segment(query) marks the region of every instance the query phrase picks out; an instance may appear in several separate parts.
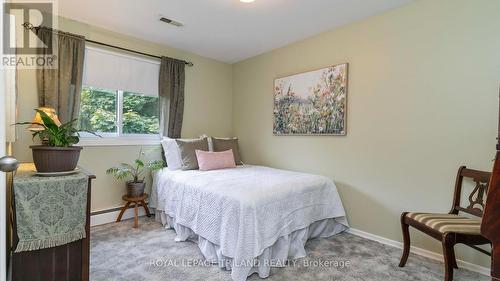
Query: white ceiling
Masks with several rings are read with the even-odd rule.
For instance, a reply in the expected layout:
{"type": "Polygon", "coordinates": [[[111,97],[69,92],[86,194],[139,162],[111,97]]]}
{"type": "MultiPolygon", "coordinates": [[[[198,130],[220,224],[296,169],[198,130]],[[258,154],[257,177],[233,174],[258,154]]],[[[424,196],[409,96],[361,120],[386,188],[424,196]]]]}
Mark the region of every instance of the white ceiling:
{"type": "Polygon", "coordinates": [[[229,63],[233,63],[286,45],[325,31],[397,7],[413,0],[256,0],[252,3],[242,3],[238,0],[84,0],[59,0],[58,5],[61,16],[129,35],[170,46],[229,63]],[[183,27],[178,28],[159,21],[162,16],[184,23],[183,27]]]}

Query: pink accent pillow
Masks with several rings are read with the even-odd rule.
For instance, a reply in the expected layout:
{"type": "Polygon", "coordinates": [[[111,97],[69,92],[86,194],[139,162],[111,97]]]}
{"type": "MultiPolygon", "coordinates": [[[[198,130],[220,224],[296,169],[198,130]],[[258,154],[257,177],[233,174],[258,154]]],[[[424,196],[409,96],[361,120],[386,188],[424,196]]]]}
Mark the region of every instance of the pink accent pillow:
{"type": "Polygon", "coordinates": [[[219,152],[211,152],[200,150],[195,150],[199,168],[200,171],[205,171],[228,168],[235,168],[236,166],[234,156],[232,149],[228,149],[230,150],[219,152]]]}

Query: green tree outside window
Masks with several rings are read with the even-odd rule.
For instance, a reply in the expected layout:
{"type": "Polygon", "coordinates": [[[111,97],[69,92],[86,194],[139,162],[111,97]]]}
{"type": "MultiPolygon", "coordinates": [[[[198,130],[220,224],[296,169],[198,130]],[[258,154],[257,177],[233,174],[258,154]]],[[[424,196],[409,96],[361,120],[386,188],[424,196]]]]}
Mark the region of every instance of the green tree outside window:
{"type": "Polygon", "coordinates": [[[130,92],[126,92],[120,93],[116,91],[85,86],[82,90],[80,113],[79,123],[80,129],[104,133],[117,133],[118,95],[122,94],[123,107],[122,124],[123,125],[122,134],[159,134],[159,111],[158,98],[130,92]]]}

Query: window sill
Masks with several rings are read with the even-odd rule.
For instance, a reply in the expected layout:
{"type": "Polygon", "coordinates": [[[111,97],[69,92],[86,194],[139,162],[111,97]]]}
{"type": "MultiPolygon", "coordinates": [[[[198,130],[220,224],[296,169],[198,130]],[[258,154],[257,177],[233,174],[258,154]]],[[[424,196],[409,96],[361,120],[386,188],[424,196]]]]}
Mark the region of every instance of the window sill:
{"type": "Polygon", "coordinates": [[[81,137],[80,141],[77,145],[86,147],[99,146],[147,146],[160,145],[160,137],[105,137],[101,138],[89,137],[81,137]]]}

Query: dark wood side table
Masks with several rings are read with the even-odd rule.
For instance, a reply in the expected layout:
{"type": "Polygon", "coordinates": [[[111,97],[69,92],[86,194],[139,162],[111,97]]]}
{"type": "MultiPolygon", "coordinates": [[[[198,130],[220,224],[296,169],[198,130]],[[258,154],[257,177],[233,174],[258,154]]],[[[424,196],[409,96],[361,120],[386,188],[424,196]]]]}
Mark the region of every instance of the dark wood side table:
{"type": "MultiPolygon", "coordinates": [[[[88,177],[88,184],[86,208],[86,221],[85,228],[86,238],[81,239],[64,245],[31,251],[15,252],[12,253],[12,281],[54,280],[61,281],[73,281],[77,280],[88,281],[89,277],[90,245],[90,223],[91,181],[96,178],[94,175],[82,169],[82,170],[88,177]]],[[[13,216],[12,220],[13,234],[13,249],[15,249],[19,240],[17,232],[15,201],[15,197],[12,195],[12,208],[13,216]]],[[[34,168],[33,163],[22,163],[17,172],[18,173],[30,173],[34,168]]]]}
{"type": "Polygon", "coordinates": [[[123,195],[122,197],[123,201],[126,201],[126,203],[122,208],[116,221],[116,222],[120,222],[123,215],[126,210],[133,204],[134,212],[134,228],[138,228],[138,207],[142,206],[144,209],[146,213],[147,217],[150,217],[150,213],[146,203],[145,204],[145,200],[149,197],[147,193],[144,193],[142,196],[138,197],[128,197],[127,195],[123,195]]]}

